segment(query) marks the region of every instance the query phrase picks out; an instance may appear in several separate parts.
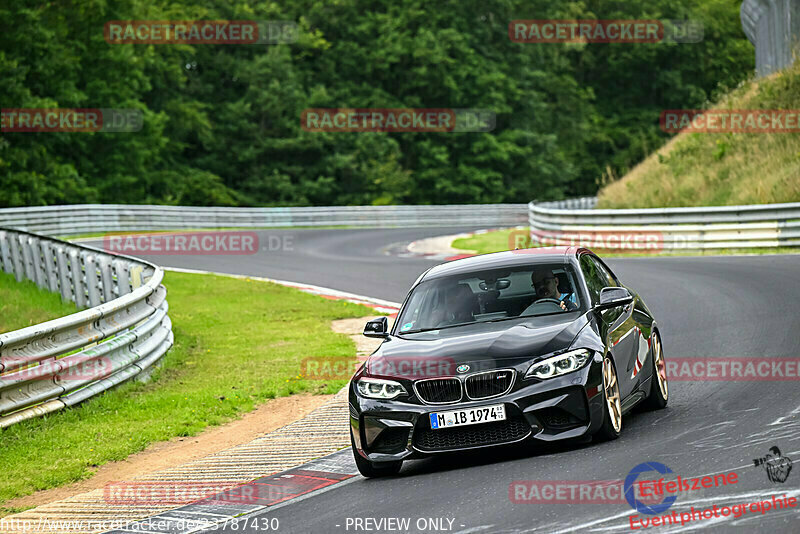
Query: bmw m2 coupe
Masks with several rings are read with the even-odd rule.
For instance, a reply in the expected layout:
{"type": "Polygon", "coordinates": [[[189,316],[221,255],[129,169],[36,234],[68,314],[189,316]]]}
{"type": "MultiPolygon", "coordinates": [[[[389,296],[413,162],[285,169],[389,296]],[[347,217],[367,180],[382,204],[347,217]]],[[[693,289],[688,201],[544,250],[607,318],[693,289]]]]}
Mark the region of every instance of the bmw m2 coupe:
{"type": "Polygon", "coordinates": [[[537,440],[545,442],[596,435],[606,439],[617,439],[623,427],[623,415],[641,402],[655,409],[666,407],[668,396],[666,369],[658,325],[640,296],[621,282],[601,259],[587,249],[555,247],[486,254],[438,265],[423,273],[410,290],[391,329],[385,316],[366,323],[364,336],[383,338],[382,344],[355,373],[348,393],[353,454],[361,474],[372,477],[398,473],[404,460],[448,452],[537,440]]]}

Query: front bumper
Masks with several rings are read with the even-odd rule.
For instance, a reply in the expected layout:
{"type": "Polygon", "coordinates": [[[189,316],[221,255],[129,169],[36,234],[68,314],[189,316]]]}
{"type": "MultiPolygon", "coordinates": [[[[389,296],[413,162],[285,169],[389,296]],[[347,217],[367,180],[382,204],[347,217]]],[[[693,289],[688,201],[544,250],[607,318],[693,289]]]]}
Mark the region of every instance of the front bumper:
{"type": "Polygon", "coordinates": [[[509,393],[499,397],[441,405],[424,404],[409,387],[410,395],[389,401],[364,398],[357,393],[352,381],[349,392],[349,405],[351,432],[357,453],[373,462],[392,461],[425,457],[439,453],[509,444],[531,439],[545,442],[575,438],[592,434],[598,430],[603,421],[602,358],[595,356],[586,367],[563,376],[545,380],[523,379],[526,368],[516,368],[516,380],[509,393]],[[431,429],[428,414],[504,403],[507,419],[501,422],[482,423],[455,428],[431,429]]]}

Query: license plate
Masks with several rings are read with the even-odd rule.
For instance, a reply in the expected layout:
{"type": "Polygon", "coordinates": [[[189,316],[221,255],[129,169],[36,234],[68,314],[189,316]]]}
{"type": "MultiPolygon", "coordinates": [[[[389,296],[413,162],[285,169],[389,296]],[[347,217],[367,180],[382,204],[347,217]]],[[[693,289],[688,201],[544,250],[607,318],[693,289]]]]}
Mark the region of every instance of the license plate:
{"type": "Polygon", "coordinates": [[[506,419],[505,409],[503,404],[494,405],[444,412],[435,412],[429,414],[431,428],[436,429],[449,428],[495,421],[501,421],[506,419]]]}

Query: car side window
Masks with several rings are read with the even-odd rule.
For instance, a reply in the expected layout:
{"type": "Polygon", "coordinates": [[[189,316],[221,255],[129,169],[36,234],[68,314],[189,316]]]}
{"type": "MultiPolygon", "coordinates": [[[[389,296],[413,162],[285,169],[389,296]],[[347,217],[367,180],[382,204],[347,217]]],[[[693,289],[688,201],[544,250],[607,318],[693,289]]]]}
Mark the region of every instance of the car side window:
{"type": "Polygon", "coordinates": [[[591,299],[593,303],[598,303],[601,291],[604,287],[608,287],[609,277],[608,273],[595,261],[589,255],[585,254],[580,257],[580,266],[584,276],[591,299]]]}

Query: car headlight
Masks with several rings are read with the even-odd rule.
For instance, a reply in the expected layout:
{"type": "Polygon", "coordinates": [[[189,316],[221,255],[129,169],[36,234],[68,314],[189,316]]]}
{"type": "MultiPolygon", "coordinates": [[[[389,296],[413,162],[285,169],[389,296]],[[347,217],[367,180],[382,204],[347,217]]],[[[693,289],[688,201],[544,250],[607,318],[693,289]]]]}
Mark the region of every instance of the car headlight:
{"type": "Polygon", "coordinates": [[[400,395],[407,393],[404,387],[399,383],[394,381],[374,378],[360,378],[356,384],[358,392],[364,397],[378,399],[393,399],[400,395]]]}
{"type": "Polygon", "coordinates": [[[524,378],[533,378],[546,379],[566,374],[579,369],[584,366],[591,357],[591,352],[587,349],[577,349],[555,356],[549,357],[541,361],[532,364],[526,373],[524,378]]]}

